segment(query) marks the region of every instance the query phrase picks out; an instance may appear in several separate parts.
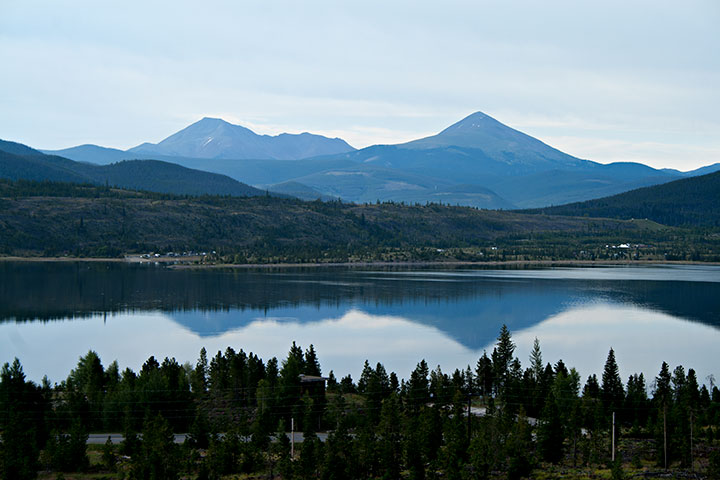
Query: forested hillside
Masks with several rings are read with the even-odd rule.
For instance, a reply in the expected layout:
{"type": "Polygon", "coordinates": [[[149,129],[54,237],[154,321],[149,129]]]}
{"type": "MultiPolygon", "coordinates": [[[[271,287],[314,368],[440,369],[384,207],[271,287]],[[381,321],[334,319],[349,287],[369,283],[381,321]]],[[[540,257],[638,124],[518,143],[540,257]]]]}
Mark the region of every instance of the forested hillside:
{"type": "Polygon", "coordinates": [[[95,165],[71,160],[53,155],[47,155],[21,144],[0,140],[0,178],[15,180],[22,179],[26,180],[87,183],[166,193],[200,195],[204,194],[241,196],[264,195],[262,191],[223,175],[185,168],[177,164],[153,160],[128,160],[108,165],[95,165]]]}
{"type": "Polygon", "coordinates": [[[129,191],[89,185],[0,181],[0,253],[8,255],[67,255],[116,256],[127,253],[202,251],[218,250],[221,261],[244,263],[428,260],[533,260],[544,259],[645,258],[710,260],[718,257],[719,238],[691,231],[667,228],[652,222],[578,218],[564,216],[534,215],[431,204],[413,206],[394,203],[354,204],[262,197],[186,197],[129,191]],[[644,244],[643,250],[616,251],[606,245],[621,242],[644,244]]]}
{"type": "Polygon", "coordinates": [[[610,197],[558,206],[524,211],[529,213],[626,219],[635,218],[646,218],[664,225],[706,227],[720,227],[720,171],[706,175],[678,180],[661,185],[638,189],[610,197]]]}

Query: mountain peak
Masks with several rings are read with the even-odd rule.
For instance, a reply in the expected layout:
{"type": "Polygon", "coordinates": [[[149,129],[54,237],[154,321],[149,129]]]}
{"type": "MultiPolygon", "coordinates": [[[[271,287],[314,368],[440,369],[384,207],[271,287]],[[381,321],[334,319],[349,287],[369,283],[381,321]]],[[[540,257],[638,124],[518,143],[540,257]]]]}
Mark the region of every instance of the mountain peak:
{"type": "Polygon", "coordinates": [[[486,114],[480,111],[479,111],[469,115],[461,120],[443,130],[439,135],[442,135],[452,133],[460,133],[471,134],[476,131],[496,128],[496,134],[505,130],[520,133],[510,128],[486,114]]]}
{"type": "Polygon", "coordinates": [[[223,119],[214,117],[203,117],[202,119],[194,123],[193,125],[203,124],[206,125],[233,125],[223,119]]]}
{"type": "Polygon", "coordinates": [[[204,117],[156,144],[143,144],[128,150],[134,153],[149,155],[177,156],[201,158],[250,159],[298,159],[324,155],[344,153],[355,150],[341,139],[333,139],[305,132],[301,134],[259,135],[246,127],[232,124],[220,118],[204,117]]]}

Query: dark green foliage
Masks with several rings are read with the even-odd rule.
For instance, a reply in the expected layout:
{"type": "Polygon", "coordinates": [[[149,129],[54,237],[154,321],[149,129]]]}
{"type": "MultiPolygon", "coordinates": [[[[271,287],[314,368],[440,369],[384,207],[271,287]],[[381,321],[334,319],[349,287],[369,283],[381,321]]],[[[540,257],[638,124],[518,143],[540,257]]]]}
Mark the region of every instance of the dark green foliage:
{"type": "Polygon", "coordinates": [[[495,388],[498,396],[502,398],[506,388],[510,371],[510,367],[515,349],[515,345],[512,341],[510,331],[504,323],[497,339],[497,345],[492,354],[492,362],[495,388]]]}
{"type": "Polygon", "coordinates": [[[305,354],[304,365],[304,374],[312,376],[321,376],[321,369],[319,361],[313,345],[311,344],[307,350],[305,354]]]}
{"type": "Polygon", "coordinates": [[[564,205],[526,211],[551,215],[564,215],[627,219],[636,218],[646,218],[665,225],[715,227],[720,226],[720,171],[706,175],[678,180],[660,185],[642,188],[609,197],[564,205]]]}
{"type": "Polygon", "coordinates": [[[626,477],[625,473],[623,470],[622,463],[619,457],[611,464],[611,480],[624,480],[626,477]]]}
{"type": "Polygon", "coordinates": [[[143,436],[139,451],[132,458],[131,478],[139,480],[172,480],[178,478],[179,468],[179,461],[177,449],[169,423],[160,415],[147,418],[144,423],[143,436]]]}
{"type": "Polygon", "coordinates": [[[492,393],[494,382],[494,376],[492,366],[492,362],[485,351],[478,361],[476,367],[476,385],[478,389],[478,393],[481,395],[488,395],[492,393]]]}
{"type": "Polygon", "coordinates": [[[564,442],[565,436],[563,426],[562,414],[559,408],[559,402],[552,390],[545,403],[538,429],[538,446],[540,454],[544,460],[552,463],[557,463],[563,458],[564,452],[564,442]]]}
{"type": "Polygon", "coordinates": [[[601,393],[601,397],[606,413],[611,413],[621,408],[623,403],[625,394],[623,385],[619,373],[619,368],[615,359],[614,350],[611,348],[608,354],[602,376],[601,393]]]}
{"type": "Polygon", "coordinates": [[[408,404],[411,408],[417,409],[422,405],[428,402],[430,398],[429,385],[429,378],[428,380],[429,370],[427,364],[424,359],[415,367],[406,385],[406,396],[408,404]]]}
{"type": "MultiPolygon", "coordinates": [[[[82,357],[65,382],[51,389],[46,380],[41,388],[25,381],[19,362],[4,366],[0,392],[3,435],[15,435],[22,420],[27,431],[40,432],[53,428],[42,457],[45,469],[70,472],[87,470],[87,425],[98,416],[88,405],[124,405],[124,416],[105,410],[103,422],[124,424],[125,439],[117,453],[131,457],[118,468],[125,478],[179,478],[217,479],[242,474],[255,478],[316,478],[331,479],[532,478],[534,469],[552,463],[568,467],[610,465],[612,478],[623,478],[622,462],[609,463],[608,405],[613,407],[613,387],[621,393],[617,417],[619,458],[634,458],[635,465],[648,456],[631,445],[655,437],[654,444],[662,466],[662,420],[667,422],[669,466],[690,468],[689,428],[692,423],[695,439],[695,466],[708,465],[708,475],[716,474],[720,460],[712,452],[720,400],[718,388],[699,387],[694,370],[677,366],[672,372],[664,363],[656,381],[652,401],[647,399],[643,375],[630,375],[626,393],[619,379],[613,350],[609,353],[601,388],[595,376],[589,376],[581,396],[579,373],[561,361],[544,367],[536,348],[532,367],[524,370],[517,357],[509,361],[501,392],[476,396],[481,387],[467,367],[446,375],[439,366],[431,371],[423,360],[399,389],[397,375],[388,374],[380,362],[373,369],[367,361],[360,380],[361,392],[349,391],[352,380],[338,383],[334,392],[311,388],[299,380],[303,372],[318,372],[320,362],[313,346],[304,351],[294,343],[280,367],[275,357],[265,363],[257,355],[229,348],[208,362],[203,351],[195,368],[180,368],[174,360],[149,358],[137,375],[127,368],[121,375],[115,361],[105,370],[93,351],[82,357]],[[288,427],[291,418],[304,434],[304,442],[295,444],[295,458],[291,460],[288,427]],[[181,447],[175,444],[172,432],[188,426],[191,436],[181,447]],[[23,395],[37,411],[23,410],[24,416],[11,415],[24,405],[15,401],[23,395]],[[483,416],[467,415],[468,401],[487,409],[483,416]],[[526,406],[539,409],[537,426],[525,416],[526,406]],[[142,440],[135,434],[138,415],[144,416],[142,440]],[[26,421],[40,411],[35,424],[26,421]],[[192,409],[183,408],[188,398],[192,409]]],[[[3,478],[33,478],[38,470],[35,434],[0,443],[3,478]]],[[[515,352],[509,330],[504,328],[495,347],[494,363],[484,355],[479,362],[479,371],[501,364],[515,352]]],[[[109,440],[102,448],[102,468],[112,473],[116,467],[116,449],[109,440]]]]}
{"type": "Polygon", "coordinates": [[[109,435],[107,440],[103,447],[102,454],[102,462],[105,469],[111,472],[114,472],[116,467],[117,462],[117,458],[115,454],[115,449],[109,435]]]}
{"type": "Polygon", "coordinates": [[[38,468],[38,457],[40,448],[45,442],[46,435],[45,412],[48,407],[41,389],[33,383],[25,381],[25,375],[17,357],[12,364],[5,363],[0,372],[0,428],[3,440],[0,444],[0,478],[22,480],[35,478],[38,468]]]}
{"type": "Polygon", "coordinates": [[[402,456],[400,414],[400,406],[398,396],[392,393],[388,398],[383,401],[378,430],[379,469],[383,473],[382,478],[392,480],[400,478],[400,462],[398,461],[402,456]]]}
{"type": "Polygon", "coordinates": [[[285,422],[281,420],[279,423],[278,429],[275,435],[276,441],[273,443],[271,453],[277,457],[277,469],[282,478],[289,480],[293,478],[293,468],[290,456],[291,450],[290,440],[286,434],[287,429],[285,422]]]}
{"type": "Polygon", "coordinates": [[[86,451],[86,443],[88,438],[88,434],[80,421],[75,421],[68,435],[56,432],[52,432],[46,445],[46,449],[50,459],[50,465],[54,471],[71,472],[83,471],[89,466],[89,460],[86,451]]]}
{"type": "Polygon", "coordinates": [[[720,449],[716,449],[710,454],[708,467],[707,472],[708,478],[720,478],[720,449]]]}
{"type": "Polygon", "coordinates": [[[345,422],[341,420],[337,423],[337,428],[329,435],[324,448],[325,452],[321,478],[324,480],[342,480],[354,478],[357,471],[356,460],[353,449],[352,440],[346,427],[345,422]]]}
{"type": "Polygon", "coordinates": [[[613,258],[618,255],[641,255],[647,257],[714,259],[717,255],[717,239],[702,232],[662,228],[649,222],[575,218],[434,205],[408,206],[397,204],[359,205],[334,202],[306,202],[290,199],[258,197],[188,197],[110,189],[100,186],[0,181],[0,253],[19,255],[60,255],[114,257],[127,253],[202,251],[218,251],[213,261],[249,263],[380,261],[465,261],[613,258]],[[623,242],[654,245],[641,250],[630,252],[605,249],[605,245],[623,242]],[[497,245],[497,250],[488,249],[488,244],[497,245]]]}
{"type": "Polygon", "coordinates": [[[535,464],[534,458],[532,454],[533,449],[532,434],[531,429],[524,415],[520,414],[510,435],[507,442],[507,459],[508,480],[520,480],[518,479],[529,477],[535,464]]]}

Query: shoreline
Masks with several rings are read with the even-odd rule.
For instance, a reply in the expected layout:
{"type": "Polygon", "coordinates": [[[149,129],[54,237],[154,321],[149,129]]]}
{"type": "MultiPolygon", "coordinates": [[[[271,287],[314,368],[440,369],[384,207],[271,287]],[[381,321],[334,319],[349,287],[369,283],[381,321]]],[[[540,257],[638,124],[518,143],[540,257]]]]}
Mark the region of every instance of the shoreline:
{"type": "Polygon", "coordinates": [[[667,265],[706,265],[719,266],[720,262],[682,261],[674,260],[517,260],[476,262],[470,261],[409,261],[387,262],[380,261],[360,262],[273,263],[259,264],[207,264],[187,263],[176,258],[140,259],[134,255],[129,255],[121,258],[83,257],[36,257],[0,256],[0,262],[56,263],[73,262],[102,263],[166,264],[168,268],[179,269],[217,269],[221,268],[244,269],[297,268],[323,268],[332,267],[336,268],[361,267],[446,267],[469,266],[481,267],[488,266],[589,266],[667,265]]]}

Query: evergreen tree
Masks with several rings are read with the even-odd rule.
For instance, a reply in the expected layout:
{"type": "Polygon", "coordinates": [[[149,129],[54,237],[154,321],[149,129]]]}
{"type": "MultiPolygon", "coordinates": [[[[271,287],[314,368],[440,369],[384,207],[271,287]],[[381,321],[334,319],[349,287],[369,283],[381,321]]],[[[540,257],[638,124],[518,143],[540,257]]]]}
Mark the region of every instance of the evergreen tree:
{"type": "Polygon", "coordinates": [[[138,480],[172,480],[178,478],[179,465],[174,437],[167,421],[160,414],[145,420],[142,441],[138,453],[132,457],[131,478],[138,480]]]}
{"type": "Polygon", "coordinates": [[[66,472],[73,472],[84,471],[89,465],[89,460],[86,453],[88,434],[84,428],[80,420],[76,420],[73,424],[72,428],[69,434],[64,434],[54,431],[51,435],[46,445],[46,450],[48,454],[52,468],[57,471],[66,472]]]}
{"type": "Polygon", "coordinates": [[[449,479],[461,479],[463,467],[467,459],[468,439],[466,427],[467,423],[466,417],[464,413],[464,403],[459,395],[452,401],[452,414],[448,420],[446,420],[443,431],[444,444],[440,455],[443,465],[445,473],[449,479]]]}
{"type": "Polygon", "coordinates": [[[383,478],[389,480],[400,479],[401,466],[399,461],[402,452],[401,441],[400,408],[398,399],[395,394],[391,394],[383,403],[378,431],[379,435],[379,461],[380,469],[383,473],[383,478]]]}
{"type": "Polygon", "coordinates": [[[554,390],[551,390],[546,400],[544,408],[538,426],[538,432],[537,436],[539,452],[544,460],[553,463],[557,463],[562,459],[564,452],[564,435],[562,418],[558,401],[554,390]]]}
{"type": "Polygon", "coordinates": [[[305,353],[304,364],[305,369],[304,372],[306,375],[315,376],[321,376],[321,369],[319,361],[315,350],[313,345],[311,344],[305,353]]]}
{"type": "Polygon", "coordinates": [[[424,359],[423,359],[411,373],[409,381],[406,385],[408,405],[414,409],[418,409],[420,405],[427,403],[429,399],[429,383],[428,376],[429,372],[427,364],[424,359]]]}
{"type": "Polygon", "coordinates": [[[476,367],[476,384],[480,395],[491,395],[494,384],[492,363],[485,350],[482,357],[478,361],[476,367]]]}
{"type": "Polygon", "coordinates": [[[45,441],[44,417],[46,409],[46,405],[39,388],[31,382],[26,382],[24,372],[19,361],[16,357],[11,365],[6,362],[0,371],[0,428],[3,440],[0,444],[0,478],[22,480],[35,478],[38,470],[38,456],[40,447],[45,441]]]}
{"type": "Polygon", "coordinates": [[[102,455],[102,461],[104,468],[110,472],[114,472],[116,468],[117,459],[115,454],[115,450],[110,435],[107,440],[103,446],[102,455]]]}
{"type": "Polygon", "coordinates": [[[506,446],[507,451],[506,455],[507,459],[508,480],[516,480],[529,477],[535,462],[532,453],[533,450],[531,429],[523,412],[521,411],[509,436],[506,446]]]}
{"type": "Polygon", "coordinates": [[[530,355],[530,367],[532,371],[533,377],[536,382],[540,381],[544,370],[542,356],[539,341],[536,336],[533,344],[533,348],[530,355]]]}
{"type": "Polygon", "coordinates": [[[648,401],[646,387],[643,373],[631,375],[628,379],[627,386],[627,391],[623,418],[629,421],[633,424],[636,432],[640,426],[645,425],[647,418],[647,411],[648,401]]]}
{"type": "Polygon", "coordinates": [[[583,389],[583,397],[590,398],[600,398],[600,387],[596,376],[597,375],[593,374],[589,376],[583,389]]]}
{"type": "Polygon", "coordinates": [[[668,426],[672,429],[672,424],[668,425],[667,420],[673,401],[673,393],[671,384],[672,378],[670,373],[668,364],[663,362],[659,373],[655,380],[655,387],[653,395],[653,402],[657,410],[656,415],[655,435],[657,446],[657,459],[658,465],[670,464],[670,454],[666,459],[664,445],[667,437],[666,432],[668,426]]]}
{"type": "Polygon", "coordinates": [[[207,388],[208,365],[207,354],[205,347],[202,347],[200,351],[200,356],[192,375],[192,381],[191,383],[193,392],[200,394],[205,392],[207,388]]]}
{"type": "Polygon", "coordinates": [[[277,456],[278,460],[277,459],[278,464],[277,469],[281,476],[285,480],[291,480],[293,476],[292,464],[290,456],[291,450],[290,440],[286,433],[287,428],[284,420],[280,420],[277,431],[275,435],[275,441],[271,446],[273,454],[277,456]]]}
{"type": "Polygon", "coordinates": [[[358,381],[357,385],[357,389],[359,393],[364,394],[367,392],[368,385],[373,377],[374,373],[373,369],[371,368],[368,360],[366,359],[364,363],[363,369],[361,373],[360,379],[358,381]]]}
{"type": "Polygon", "coordinates": [[[672,392],[671,383],[671,377],[668,364],[663,362],[659,373],[655,380],[655,387],[653,395],[653,400],[660,405],[666,405],[671,399],[672,392]]]}
{"type": "Polygon", "coordinates": [[[601,398],[605,412],[608,413],[619,410],[623,404],[625,395],[622,381],[620,377],[619,370],[615,357],[614,350],[611,348],[608,354],[602,375],[601,394],[601,398]]]}
{"type": "Polygon", "coordinates": [[[496,391],[501,397],[513,358],[514,351],[516,347],[512,340],[510,331],[504,323],[497,339],[497,344],[492,354],[493,370],[496,391]]]}

